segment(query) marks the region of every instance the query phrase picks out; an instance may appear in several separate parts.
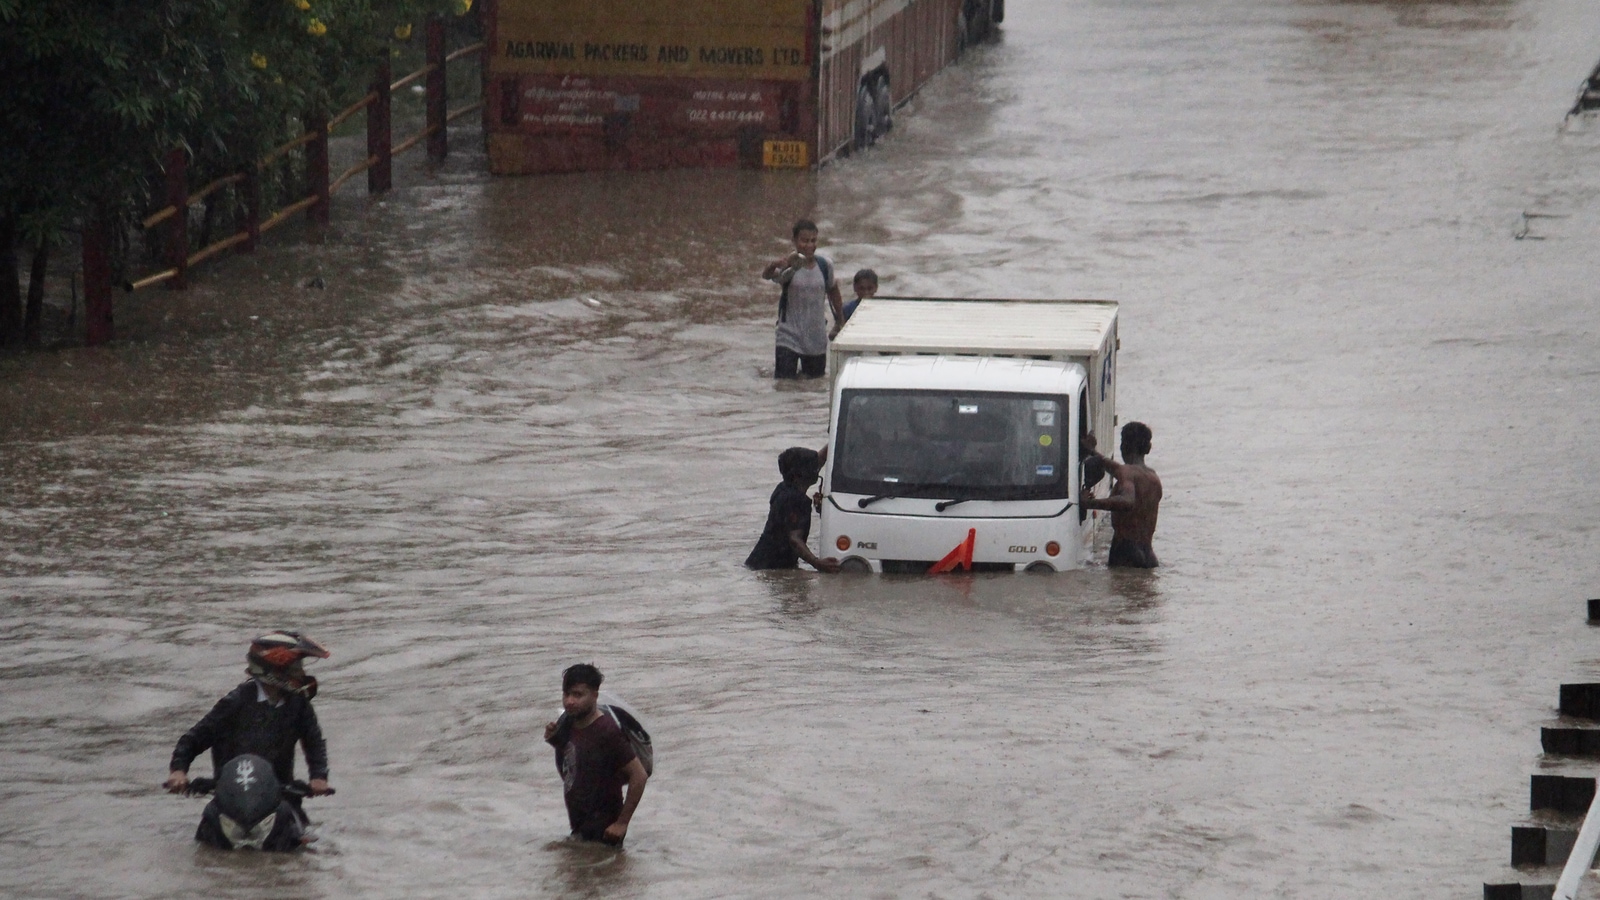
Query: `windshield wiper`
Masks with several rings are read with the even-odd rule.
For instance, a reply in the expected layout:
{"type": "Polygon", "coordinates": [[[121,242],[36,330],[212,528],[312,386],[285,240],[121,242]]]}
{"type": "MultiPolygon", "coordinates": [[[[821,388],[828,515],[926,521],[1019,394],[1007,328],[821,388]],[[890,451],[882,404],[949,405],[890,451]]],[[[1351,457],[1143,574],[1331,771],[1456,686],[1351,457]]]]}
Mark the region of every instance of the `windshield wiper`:
{"type": "Polygon", "coordinates": [[[858,508],[865,508],[876,502],[886,499],[909,497],[914,492],[927,490],[941,486],[937,484],[917,483],[902,485],[903,490],[893,493],[885,493],[876,495],[858,500],[858,508]]]}
{"type": "Polygon", "coordinates": [[[942,501],[935,504],[935,511],[942,512],[950,507],[965,502],[973,498],[959,498],[946,501],[942,501]]]}

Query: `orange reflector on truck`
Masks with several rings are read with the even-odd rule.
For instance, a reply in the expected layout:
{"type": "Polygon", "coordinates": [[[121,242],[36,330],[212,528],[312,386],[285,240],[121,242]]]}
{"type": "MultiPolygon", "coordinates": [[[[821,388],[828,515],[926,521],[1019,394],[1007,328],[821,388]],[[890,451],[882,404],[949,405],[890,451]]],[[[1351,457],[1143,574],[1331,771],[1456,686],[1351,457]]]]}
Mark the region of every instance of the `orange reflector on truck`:
{"type": "Polygon", "coordinates": [[[1051,541],[1045,545],[1045,551],[1048,556],[1053,557],[1057,556],[1061,550],[1059,542],[1051,541]]]}
{"type": "Polygon", "coordinates": [[[835,545],[840,552],[847,551],[851,548],[851,540],[848,536],[842,535],[836,539],[835,545]]]}
{"type": "Polygon", "coordinates": [[[937,562],[928,570],[928,574],[939,574],[952,571],[958,566],[967,571],[971,572],[975,543],[975,528],[969,530],[965,540],[943,558],[937,562]]]}

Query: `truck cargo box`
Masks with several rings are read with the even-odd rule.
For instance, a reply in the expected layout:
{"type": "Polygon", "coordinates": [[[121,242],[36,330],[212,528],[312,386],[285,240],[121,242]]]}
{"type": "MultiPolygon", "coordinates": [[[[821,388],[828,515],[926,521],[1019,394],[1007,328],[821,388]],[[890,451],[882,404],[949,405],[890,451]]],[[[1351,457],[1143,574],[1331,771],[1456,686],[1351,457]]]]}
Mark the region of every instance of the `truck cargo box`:
{"type": "Polygon", "coordinates": [[[1118,305],[1115,301],[1083,299],[1043,300],[1003,299],[911,298],[885,296],[863,301],[829,348],[829,376],[836,378],[845,360],[860,355],[942,354],[1029,358],[1079,362],[1092,379],[1089,423],[1098,436],[1108,435],[1115,426],[1116,365],[1118,305]]]}

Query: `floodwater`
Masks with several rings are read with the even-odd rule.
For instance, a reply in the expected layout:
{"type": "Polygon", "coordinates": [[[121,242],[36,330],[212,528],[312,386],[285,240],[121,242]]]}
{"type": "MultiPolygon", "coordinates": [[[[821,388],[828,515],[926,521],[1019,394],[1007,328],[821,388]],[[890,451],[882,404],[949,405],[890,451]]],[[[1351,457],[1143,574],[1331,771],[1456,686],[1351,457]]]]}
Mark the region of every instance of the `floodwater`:
{"type": "Polygon", "coordinates": [[[1600,673],[1582,601],[1596,591],[1600,453],[1600,126],[1557,127],[1600,50],[1600,10],[1579,0],[1412,2],[1011,2],[1005,30],[914,99],[884,146],[817,173],[647,173],[493,181],[467,134],[438,174],[408,162],[387,199],[341,195],[324,242],[294,234],[204,270],[188,293],[150,291],[119,300],[117,345],[4,357],[0,376],[0,895],[23,898],[290,897],[1467,897],[1503,869],[1560,684],[1600,673]],[[1123,302],[1120,416],[1150,422],[1166,492],[1155,571],[924,580],[751,573],[739,566],[762,523],[778,450],[825,441],[821,386],[770,383],[773,293],[756,275],[804,214],[814,214],[841,273],[870,264],[895,294],[1110,297],[1123,302]],[[311,802],[323,836],[314,855],[218,855],[190,843],[201,803],[158,792],[174,739],[240,678],[247,637],[283,625],[305,629],[334,650],[315,666],[338,796],[311,802]],[[623,853],[569,845],[552,755],[538,742],[566,663],[592,660],[649,720],[658,764],[623,853]]]}

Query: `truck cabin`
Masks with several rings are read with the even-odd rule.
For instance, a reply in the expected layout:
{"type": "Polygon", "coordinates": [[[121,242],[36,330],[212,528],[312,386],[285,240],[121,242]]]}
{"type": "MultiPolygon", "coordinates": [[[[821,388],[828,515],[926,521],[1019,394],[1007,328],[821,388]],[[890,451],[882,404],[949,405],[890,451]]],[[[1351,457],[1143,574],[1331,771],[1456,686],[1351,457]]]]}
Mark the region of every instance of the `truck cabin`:
{"type": "Polygon", "coordinates": [[[864,301],[830,346],[831,403],[830,453],[823,481],[822,540],[849,568],[888,572],[926,572],[954,550],[972,570],[1051,570],[1077,567],[1085,559],[1099,520],[1080,503],[1092,488],[1081,455],[1079,437],[1092,432],[1102,441],[1115,425],[1116,304],[1103,301],[1039,301],[888,297],[864,301]]]}

